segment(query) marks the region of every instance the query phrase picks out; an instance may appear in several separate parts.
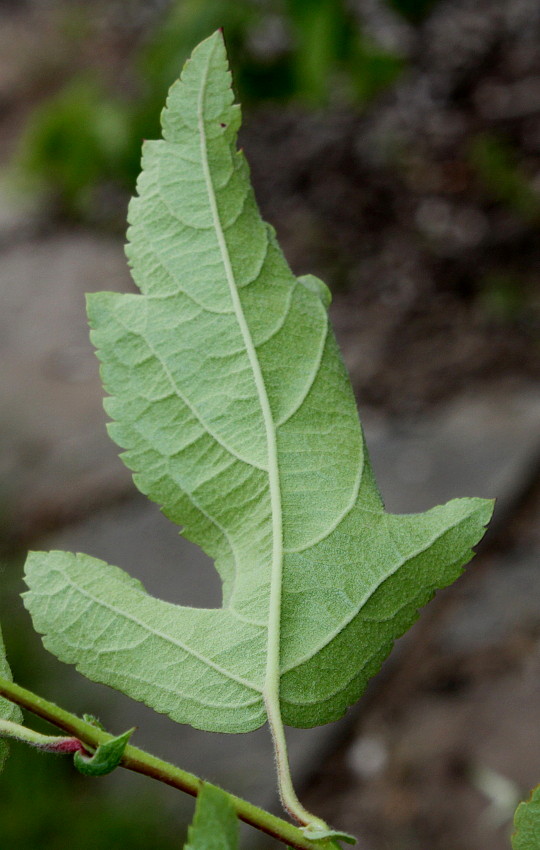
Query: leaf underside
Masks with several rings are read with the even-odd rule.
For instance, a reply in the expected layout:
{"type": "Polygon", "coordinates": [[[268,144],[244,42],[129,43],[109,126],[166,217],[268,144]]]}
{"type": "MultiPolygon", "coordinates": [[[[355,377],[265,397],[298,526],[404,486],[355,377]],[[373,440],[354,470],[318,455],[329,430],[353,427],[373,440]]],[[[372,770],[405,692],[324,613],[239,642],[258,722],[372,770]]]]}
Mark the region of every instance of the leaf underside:
{"type": "MultiPolygon", "coordinates": [[[[22,720],[22,713],[18,706],[6,699],[0,697],[0,718],[3,720],[8,720],[15,723],[20,723],[22,720]]],[[[11,680],[11,672],[7,660],[1,630],[0,632],[0,675],[11,680]]],[[[0,738],[0,773],[3,768],[8,754],[9,744],[4,740],[0,738]]]]}
{"type": "Polygon", "coordinates": [[[532,792],[528,801],[520,803],[515,812],[514,821],[515,832],[512,836],[512,846],[513,850],[538,850],[540,847],[540,784],[532,792]]]}
{"type": "Polygon", "coordinates": [[[248,732],[267,720],[263,693],[272,679],[279,679],[279,701],[285,723],[309,727],[338,718],[360,695],[397,638],[413,623],[421,606],[460,574],[492,513],[491,501],[461,498],[417,516],[386,514],[372,475],[350,384],[328,321],[325,285],[311,277],[296,279],[283,258],[271,227],[260,219],[243,154],[235,149],[241,112],[233,102],[224,44],[219,32],[201,44],[171,90],[163,117],[163,140],[145,143],[137,196],[129,207],[128,256],[140,294],[97,293],[87,299],[92,338],[101,361],[111,436],[124,449],[123,460],[133,472],[136,485],[213,558],[223,584],[222,609],[193,609],[155,599],[125,572],[89,556],[55,552],[29,555],[25,602],[48,649],[92,679],[111,685],[184,723],[213,731],[248,732]]]}

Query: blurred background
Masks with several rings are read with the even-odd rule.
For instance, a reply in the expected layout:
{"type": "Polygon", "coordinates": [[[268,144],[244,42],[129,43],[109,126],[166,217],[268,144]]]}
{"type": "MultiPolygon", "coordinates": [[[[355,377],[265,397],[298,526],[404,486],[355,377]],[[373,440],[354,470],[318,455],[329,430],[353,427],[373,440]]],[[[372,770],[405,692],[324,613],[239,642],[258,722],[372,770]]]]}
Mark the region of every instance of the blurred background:
{"type": "MultiPolygon", "coordinates": [[[[365,850],[501,850],[508,848],[513,807],[540,779],[540,644],[539,575],[540,531],[540,7],[537,0],[82,0],[0,0],[0,547],[2,558],[0,614],[15,680],[74,711],[95,713],[116,733],[138,723],[137,743],[267,806],[276,806],[271,780],[271,753],[265,730],[242,739],[194,732],[157,717],[102,687],[92,685],[45,654],[20,601],[22,565],[26,548],[75,548],[117,563],[142,578],[149,592],[189,604],[219,604],[219,585],[210,564],[135,492],[106,433],[100,384],[84,318],[85,291],[132,288],[123,255],[126,209],[138,173],[141,141],[159,136],[159,116],[167,91],[196,43],[222,25],[245,122],[240,134],[263,215],[274,227],[294,272],[321,276],[333,291],[332,319],[354,386],[387,508],[408,513],[463,494],[499,497],[494,526],[474,565],[453,589],[437,595],[410,634],[402,640],[359,706],[336,725],[290,736],[302,798],[335,825],[357,834],[365,850]]],[[[14,747],[0,793],[0,850],[180,847],[192,804],[149,780],[115,774],[101,781],[78,777],[68,763],[14,747]]]]}

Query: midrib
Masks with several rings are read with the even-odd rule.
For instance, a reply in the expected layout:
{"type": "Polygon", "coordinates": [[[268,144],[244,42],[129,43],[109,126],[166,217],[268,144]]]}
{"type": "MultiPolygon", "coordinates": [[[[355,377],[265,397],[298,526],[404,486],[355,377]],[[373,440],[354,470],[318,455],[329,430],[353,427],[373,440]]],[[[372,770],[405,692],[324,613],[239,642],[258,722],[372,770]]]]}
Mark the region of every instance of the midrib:
{"type": "Polygon", "coordinates": [[[202,167],[215,230],[233,305],[253,374],[264,423],[268,452],[268,469],[272,522],[272,556],[268,627],[266,672],[263,693],[271,724],[271,717],[282,726],[279,700],[280,640],[283,549],[281,497],[275,426],[261,368],[248,324],[245,317],[220,218],[209,163],[203,110],[208,70],[208,64],[201,83],[198,105],[198,122],[200,137],[202,167]]]}

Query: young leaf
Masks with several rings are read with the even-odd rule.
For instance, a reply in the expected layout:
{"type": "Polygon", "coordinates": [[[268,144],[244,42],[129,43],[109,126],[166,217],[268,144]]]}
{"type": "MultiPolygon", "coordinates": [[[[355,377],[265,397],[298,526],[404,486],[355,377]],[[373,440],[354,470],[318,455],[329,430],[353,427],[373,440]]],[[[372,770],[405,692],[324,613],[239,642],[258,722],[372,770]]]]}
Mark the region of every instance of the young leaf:
{"type": "Polygon", "coordinates": [[[109,774],[119,766],[122,760],[126,747],[131,736],[135,730],[132,728],[126,732],[98,746],[93,755],[89,756],[79,751],[74,754],[74,765],[81,773],[87,776],[103,776],[109,774]]]}
{"type": "Polygon", "coordinates": [[[520,803],[516,810],[514,818],[514,823],[515,831],[512,836],[512,846],[513,850],[537,850],[540,846],[540,786],[537,786],[533,791],[528,801],[520,803]]]}
{"type": "MultiPolygon", "coordinates": [[[[20,723],[22,719],[22,713],[18,706],[6,699],[0,697],[0,719],[10,721],[16,723],[20,723]]],[[[0,631],[0,675],[11,680],[11,674],[5,653],[4,645],[1,630],[0,631]]],[[[8,743],[4,739],[0,739],[0,771],[2,770],[8,754],[8,743]]]]}
{"type": "Polygon", "coordinates": [[[28,558],[26,604],[47,648],[91,678],[117,688],[177,720],[209,731],[247,732],[270,720],[283,783],[287,785],[282,722],[304,728],[336,719],[358,698],[397,638],[413,623],[421,606],[459,575],[491,514],[492,503],[479,499],[459,499],[420,515],[395,516],[385,512],[371,472],[351,387],[327,319],[327,288],[313,276],[295,279],[281,254],[272,229],[260,219],[243,154],[234,148],[241,115],[233,100],[223,40],[218,32],[200,45],[170,93],[163,117],[163,140],[145,143],[137,198],[131,201],[128,258],[142,295],[99,293],[89,297],[89,314],[108,398],[105,406],[114,421],[109,428],[138,487],[214,559],[224,586],[222,609],[192,609],[155,599],[123,571],[88,556],[65,553],[32,553],[28,558]]]}
{"type": "Polygon", "coordinates": [[[235,812],[227,796],[218,788],[209,784],[205,783],[197,799],[195,814],[192,824],[189,828],[187,842],[184,846],[184,850],[237,850],[239,839],[239,825],[235,812]]]}

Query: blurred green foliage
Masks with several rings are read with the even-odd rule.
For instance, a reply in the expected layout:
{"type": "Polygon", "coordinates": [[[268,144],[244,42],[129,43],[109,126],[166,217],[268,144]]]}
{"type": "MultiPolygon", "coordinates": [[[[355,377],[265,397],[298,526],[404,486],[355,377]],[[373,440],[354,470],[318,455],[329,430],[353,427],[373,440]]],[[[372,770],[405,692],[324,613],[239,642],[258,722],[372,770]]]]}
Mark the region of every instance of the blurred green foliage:
{"type": "Polygon", "coordinates": [[[247,105],[269,100],[285,102],[293,99],[315,109],[335,99],[362,107],[395,81],[404,66],[403,59],[365,37],[344,0],[175,0],[144,44],[134,51],[132,72],[139,92],[131,101],[114,94],[95,76],[78,77],[33,113],[23,139],[18,160],[19,171],[56,195],[60,210],[73,217],[91,217],[97,186],[111,184],[131,192],[139,169],[141,140],[159,136],[159,116],[168,88],[177,77],[193,46],[223,24],[240,101],[247,105]]]}
{"type": "Polygon", "coordinates": [[[117,782],[112,790],[107,779],[94,781],[78,776],[69,757],[52,756],[35,751],[21,744],[12,744],[12,751],[2,778],[2,794],[0,802],[1,831],[0,846],[5,850],[65,850],[70,847],[79,850],[117,850],[124,847],[133,850],[178,850],[182,845],[182,836],[178,821],[169,816],[164,816],[164,808],[157,795],[149,788],[135,794],[122,791],[117,782]]]}
{"type": "Polygon", "coordinates": [[[492,199],[502,204],[514,212],[525,224],[534,224],[540,220],[540,195],[535,189],[518,159],[518,155],[510,143],[501,135],[491,132],[476,135],[470,147],[469,161],[484,188],[492,199]]]}
{"type": "Polygon", "coordinates": [[[522,275],[516,272],[501,270],[493,270],[481,278],[479,285],[479,302],[483,315],[496,322],[503,323],[519,320],[528,306],[528,293],[526,283],[522,275]]]}
{"type": "Polygon", "coordinates": [[[92,204],[92,190],[97,181],[117,179],[124,169],[125,156],[129,143],[129,115],[126,106],[120,102],[115,102],[94,79],[80,78],[71,82],[52,100],[40,106],[33,115],[22,142],[19,162],[25,173],[34,178],[39,187],[54,188],[66,210],[77,216],[84,216],[92,204]]]}
{"type": "Polygon", "coordinates": [[[377,94],[392,85],[405,67],[405,62],[403,58],[380,48],[375,42],[365,36],[357,40],[353,47],[353,58],[352,65],[354,72],[351,76],[351,82],[357,101],[361,104],[369,103],[377,94]]]}
{"type": "MultiPolygon", "coordinates": [[[[504,135],[491,131],[475,135],[469,147],[468,156],[469,162],[488,201],[494,203],[507,210],[516,217],[527,227],[537,226],[540,221],[540,195],[533,185],[519,157],[519,153],[504,135]]],[[[479,303],[484,315],[496,322],[528,321],[536,324],[538,311],[533,294],[537,289],[537,283],[529,280],[528,272],[524,269],[509,270],[494,268],[479,281],[479,303]]]]}

